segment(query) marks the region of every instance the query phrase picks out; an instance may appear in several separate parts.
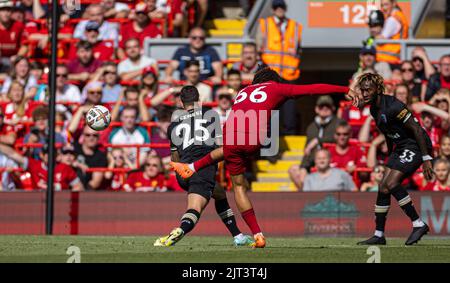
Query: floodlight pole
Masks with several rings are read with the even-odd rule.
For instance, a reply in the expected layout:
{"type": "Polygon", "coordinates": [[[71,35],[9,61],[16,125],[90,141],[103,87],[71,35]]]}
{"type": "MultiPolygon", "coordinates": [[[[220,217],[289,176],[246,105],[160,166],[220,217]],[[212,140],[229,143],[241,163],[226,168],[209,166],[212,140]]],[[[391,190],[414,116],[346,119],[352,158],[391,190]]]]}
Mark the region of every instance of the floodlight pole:
{"type": "Polygon", "coordinates": [[[52,0],[51,17],[51,48],[50,61],[49,84],[49,123],[48,158],[48,173],[46,199],[46,234],[50,236],[53,232],[54,206],[54,175],[56,151],[55,148],[55,116],[56,85],[56,77],[57,55],[58,34],[59,20],[59,0],[52,0]]]}

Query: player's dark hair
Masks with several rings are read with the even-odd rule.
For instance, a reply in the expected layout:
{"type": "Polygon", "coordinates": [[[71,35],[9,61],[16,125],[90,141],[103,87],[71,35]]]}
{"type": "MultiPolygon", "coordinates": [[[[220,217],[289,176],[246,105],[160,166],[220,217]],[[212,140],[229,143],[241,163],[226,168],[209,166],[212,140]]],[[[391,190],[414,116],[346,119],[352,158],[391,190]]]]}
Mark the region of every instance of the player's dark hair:
{"type": "Polygon", "coordinates": [[[252,82],[252,84],[257,84],[266,82],[271,81],[278,82],[278,83],[282,82],[282,79],[276,71],[268,67],[264,67],[256,72],[254,78],[252,82]]]}
{"type": "Polygon", "coordinates": [[[181,100],[184,105],[189,104],[191,104],[199,101],[199,93],[196,87],[194,86],[184,86],[181,91],[181,95],[180,96],[181,100]]]}
{"type": "Polygon", "coordinates": [[[384,80],[382,76],[378,74],[372,73],[363,73],[365,74],[360,75],[358,79],[356,87],[359,88],[364,84],[369,84],[370,87],[376,89],[375,95],[379,95],[384,94],[385,91],[384,80]]]}

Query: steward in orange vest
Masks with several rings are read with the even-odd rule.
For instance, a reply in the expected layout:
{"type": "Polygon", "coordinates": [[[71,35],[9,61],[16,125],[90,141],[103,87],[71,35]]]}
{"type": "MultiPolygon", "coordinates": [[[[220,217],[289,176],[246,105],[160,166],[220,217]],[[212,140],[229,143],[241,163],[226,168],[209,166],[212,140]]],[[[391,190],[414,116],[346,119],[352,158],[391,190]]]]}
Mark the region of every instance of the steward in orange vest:
{"type": "MultiPolygon", "coordinates": [[[[290,81],[298,79],[300,75],[300,71],[299,67],[300,63],[300,47],[302,31],[302,25],[290,19],[285,18],[281,20],[277,17],[275,11],[275,15],[264,19],[260,19],[261,44],[260,48],[262,61],[271,68],[277,71],[283,79],[290,81]]],[[[279,7],[274,6],[274,10],[279,7]]]]}
{"type": "MultiPolygon", "coordinates": [[[[399,64],[401,60],[400,54],[401,50],[401,44],[392,44],[388,43],[386,44],[379,44],[376,46],[377,54],[376,58],[377,62],[386,62],[392,64],[399,64]]],[[[408,27],[409,29],[408,23],[406,17],[402,11],[395,7],[390,16],[396,19],[401,25],[401,29],[393,36],[390,39],[396,40],[401,39],[408,39],[408,27]]],[[[387,21],[389,18],[385,20],[387,21]]]]}

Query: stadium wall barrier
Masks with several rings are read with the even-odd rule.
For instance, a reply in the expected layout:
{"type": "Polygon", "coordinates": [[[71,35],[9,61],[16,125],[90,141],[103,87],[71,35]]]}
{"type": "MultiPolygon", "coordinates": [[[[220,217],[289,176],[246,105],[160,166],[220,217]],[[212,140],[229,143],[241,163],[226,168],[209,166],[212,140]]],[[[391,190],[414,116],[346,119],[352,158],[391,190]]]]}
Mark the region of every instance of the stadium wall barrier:
{"type": "MultiPolygon", "coordinates": [[[[186,198],[185,193],[144,193],[88,192],[79,193],[59,192],[55,194],[55,219],[54,234],[62,235],[161,235],[178,225],[180,217],[185,210],[186,198]]],[[[374,224],[373,208],[377,193],[250,193],[263,231],[269,236],[367,236],[373,234],[374,224]]],[[[3,192],[0,196],[0,234],[45,234],[45,192],[9,193],[3,192]]],[[[412,197],[416,207],[425,221],[430,225],[432,236],[450,236],[450,192],[412,192],[412,197]]],[[[228,235],[225,227],[215,212],[213,202],[207,207],[192,235],[228,235]]],[[[411,232],[411,225],[409,220],[393,200],[387,223],[387,236],[405,237],[411,232]]],[[[234,206],[233,196],[229,193],[229,200],[237,217],[239,226],[244,232],[249,233],[248,229],[234,206]]]]}

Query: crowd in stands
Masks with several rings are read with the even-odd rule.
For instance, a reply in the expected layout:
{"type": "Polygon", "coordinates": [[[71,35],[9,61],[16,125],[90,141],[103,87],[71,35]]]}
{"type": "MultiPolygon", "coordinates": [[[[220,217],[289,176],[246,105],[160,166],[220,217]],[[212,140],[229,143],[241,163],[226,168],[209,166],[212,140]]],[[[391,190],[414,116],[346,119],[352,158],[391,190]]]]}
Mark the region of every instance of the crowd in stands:
{"type": "MultiPolygon", "coordinates": [[[[168,168],[170,153],[167,130],[174,110],[180,106],[179,93],[182,85],[194,85],[199,89],[201,102],[214,108],[224,123],[230,111],[235,96],[242,87],[250,82],[261,61],[271,67],[270,48],[277,48],[263,41],[271,35],[271,23],[275,29],[278,23],[285,32],[301,33],[301,26],[285,18],[287,6],[283,0],[273,0],[273,20],[261,21],[256,43],[243,44],[241,59],[234,63],[224,62],[215,49],[205,43],[206,33],[201,26],[205,20],[208,0],[147,0],[143,2],[106,0],[92,1],[85,3],[81,0],[81,9],[72,14],[62,14],[60,20],[58,51],[59,64],[56,69],[56,123],[57,163],[55,171],[55,190],[156,191],[160,192],[181,190],[168,168]],[[185,37],[189,40],[188,45],[178,48],[165,64],[143,54],[145,38],[185,37]],[[110,109],[113,123],[107,130],[98,132],[85,125],[84,116],[91,107],[100,103],[110,109]]],[[[48,156],[48,56],[50,52],[47,15],[48,10],[47,1],[33,0],[0,1],[0,165],[2,178],[0,186],[1,191],[46,189],[48,156]]],[[[395,96],[407,105],[429,134],[435,147],[435,181],[426,183],[419,173],[405,183],[409,188],[435,191],[450,190],[450,55],[443,55],[438,62],[431,62],[424,48],[418,46],[411,54],[411,61],[394,61],[379,55],[393,46],[375,47],[370,40],[376,38],[396,38],[404,24],[395,7],[382,6],[382,10],[369,17],[370,36],[359,55],[359,67],[352,79],[365,72],[378,72],[386,79],[386,93],[395,96]]],[[[307,144],[301,165],[292,166],[289,171],[292,180],[300,190],[309,191],[328,190],[359,191],[374,191],[383,176],[387,153],[386,140],[377,132],[367,107],[361,110],[346,102],[336,105],[331,97],[323,96],[318,99],[314,109],[316,116],[307,129],[307,144]]],[[[300,75],[300,38],[287,48],[295,49],[289,64],[297,65],[281,74],[286,83],[296,83],[300,75]]],[[[296,121],[292,121],[292,103],[287,103],[282,109],[285,134],[292,134],[292,129],[296,129],[296,121]]],[[[227,174],[221,170],[221,183],[227,174]]]]}
{"type": "MultiPolygon", "coordinates": [[[[251,81],[259,62],[256,45],[251,43],[243,46],[242,61],[231,63],[223,62],[216,50],[205,43],[206,33],[202,26],[205,20],[209,0],[146,0],[142,2],[109,0],[81,1],[80,9],[69,13],[65,8],[61,10],[58,40],[58,64],[56,70],[56,141],[57,151],[55,175],[55,190],[67,190],[156,191],[160,192],[181,190],[174,175],[168,169],[170,154],[167,129],[171,121],[172,112],[180,105],[179,93],[182,85],[194,85],[199,89],[201,101],[218,111],[223,124],[231,109],[233,99],[244,83],[251,81]],[[167,62],[160,62],[144,54],[144,40],[161,37],[188,37],[190,44],[179,48],[167,62]],[[98,103],[110,108],[113,123],[106,131],[96,132],[85,124],[84,118],[87,111],[98,103]],[[160,75],[162,69],[166,76],[160,75]]],[[[47,1],[33,0],[0,0],[0,165],[2,178],[0,191],[45,189],[47,180],[49,99],[48,80],[49,71],[48,58],[50,53],[48,12],[50,8],[47,1]]],[[[240,1],[248,6],[248,1],[240,1]]]]}

